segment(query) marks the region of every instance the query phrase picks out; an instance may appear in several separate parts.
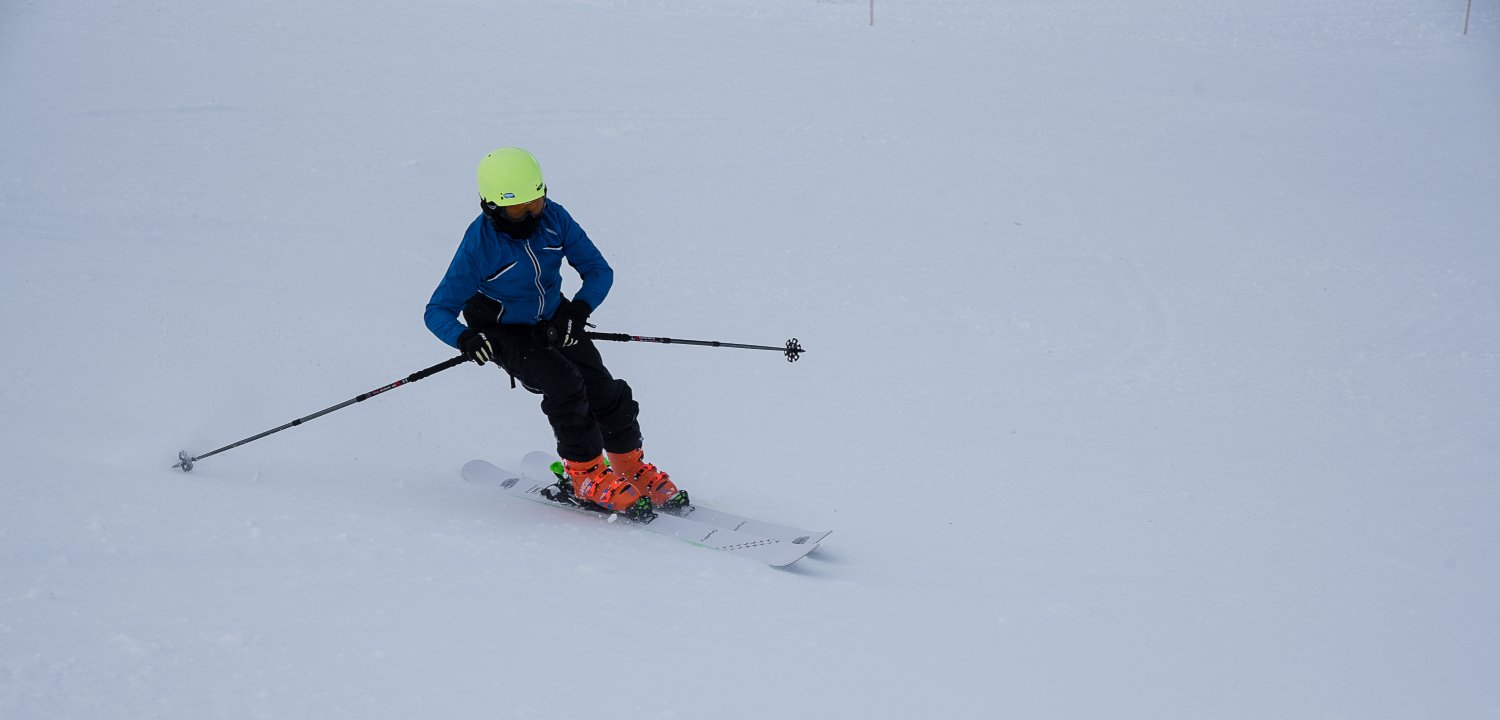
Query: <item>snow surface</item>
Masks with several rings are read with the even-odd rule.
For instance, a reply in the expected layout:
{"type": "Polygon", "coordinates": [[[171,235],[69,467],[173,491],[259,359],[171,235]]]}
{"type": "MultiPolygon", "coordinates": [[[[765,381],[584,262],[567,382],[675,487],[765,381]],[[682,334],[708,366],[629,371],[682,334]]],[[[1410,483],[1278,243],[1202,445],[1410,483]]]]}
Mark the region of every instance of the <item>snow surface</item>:
{"type": "Polygon", "coordinates": [[[1478,0],[1464,37],[1464,0],[880,0],[872,28],[865,0],[615,0],[93,3],[53,0],[0,7],[0,687],[0,718],[61,718],[1487,718],[1500,718],[1500,288],[1500,5],[1478,0]],[[642,399],[649,452],[704,504],[834,533],[813,556],[785,572],[466,486],[457,468],[475,456],[505,464],[552,441],[534,400],[491,369],[464,366],[202,462],[191,475],[168,469],[180,448],[198,454],[350,398],[453,355],[422,327],[422,308],[476,209],[472,170],[485,151],[513,143],[540,156],[553,191],[598,241],[618,272],[600,330],[768,344],[799,336],[809,353],[795,366],[768,352],[609,344],[605,357],[642,399]]]}

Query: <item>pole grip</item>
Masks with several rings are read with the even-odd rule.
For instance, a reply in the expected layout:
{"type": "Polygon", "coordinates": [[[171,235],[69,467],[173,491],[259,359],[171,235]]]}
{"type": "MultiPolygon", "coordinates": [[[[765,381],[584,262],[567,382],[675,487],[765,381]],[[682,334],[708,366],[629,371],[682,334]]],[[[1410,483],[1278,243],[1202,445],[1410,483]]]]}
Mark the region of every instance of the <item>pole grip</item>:
{"type": "Polygon", "coordinates": [[[415,382],[442,371],[462,364],[468,360],[468,355],[461,354],[439,364],[414,373],[407,378],[407,382],[415,382]]]}
{"type": "Polygon", "coordinates": [[[613,333],[589,332],[585,334],[591,339],[598,340],[624,342],[628,342],[632,340],[632,336],[624,333],[613,333]]]}

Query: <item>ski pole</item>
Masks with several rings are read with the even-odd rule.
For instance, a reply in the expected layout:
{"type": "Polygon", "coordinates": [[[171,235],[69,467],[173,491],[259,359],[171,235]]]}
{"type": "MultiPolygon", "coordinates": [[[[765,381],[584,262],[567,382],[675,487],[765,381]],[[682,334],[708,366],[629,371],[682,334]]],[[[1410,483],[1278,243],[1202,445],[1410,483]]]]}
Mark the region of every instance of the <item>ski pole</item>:
{"type": "Polygon", "coordinates": [[[185,472],[191,471],[197,461],[254,441],[289,428],[317,418],[409,383],[415,382],[434,374],[461,364],[468,360],[468,355],[461,355],[412,374],[405,378],[371,391],[362,394],[344,402],[272,429],[198,456],[189,456],[185,450],[179,452],[179,462],[171,467],[181,469],[185,472]]]}
{"type": "Polygon", "coordinates": [[[630,335],[622,333],[610,333],[588,332],[586,336],[594,340],[616,341],[623,342],[648,342],[666,344],[677,344],[748,349],[772,350],[784,352],[786,358],[790,363],[799,359],[801,353],[805,352],[796,338],[789,339],[784,346],[769,346],[744,344],[715,341],[704,341],[630,335]]]}

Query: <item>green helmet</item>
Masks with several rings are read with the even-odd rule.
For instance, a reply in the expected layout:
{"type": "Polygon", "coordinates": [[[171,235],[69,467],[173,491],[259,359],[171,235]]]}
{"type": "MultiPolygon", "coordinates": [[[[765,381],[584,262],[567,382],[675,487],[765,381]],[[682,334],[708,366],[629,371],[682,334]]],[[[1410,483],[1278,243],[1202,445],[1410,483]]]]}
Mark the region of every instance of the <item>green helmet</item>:
{"type": "Polygon", "coordinates": [[[546,194],[546,187],[538,161],[527,151],[512,146],[491,151],[480,163],[476,172],[481,200],[500,206],[518,205],[534,201],[546,194]]]}

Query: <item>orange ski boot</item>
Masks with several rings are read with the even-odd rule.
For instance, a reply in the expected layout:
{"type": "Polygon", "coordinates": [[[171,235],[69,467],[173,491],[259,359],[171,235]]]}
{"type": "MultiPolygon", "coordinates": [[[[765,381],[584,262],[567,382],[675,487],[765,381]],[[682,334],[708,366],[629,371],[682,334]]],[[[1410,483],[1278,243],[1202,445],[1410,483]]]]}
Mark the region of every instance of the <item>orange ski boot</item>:
{"type": "Polygon", "coordinates": [[[655,465],[644,461],[642,449],[638,448],[624,454],[608,453],[609,460],[615,472],[632,483],[648,497],[653,506],[658,507],[676,508],[686,506],[689,502],[687,493],[678,489],[667,473],[660,471],[655,465]]]}
{"type": "Polygon", "coordinates": [[[579,461],[563,460],[564,471],[572,484],[573,494],[580,499],[596,504],[608,510],[620,513],[633,518],[653,515],[649,500],[644,497],[636,486],[612,470],[602,456],[593,460],[579,461]]]}

